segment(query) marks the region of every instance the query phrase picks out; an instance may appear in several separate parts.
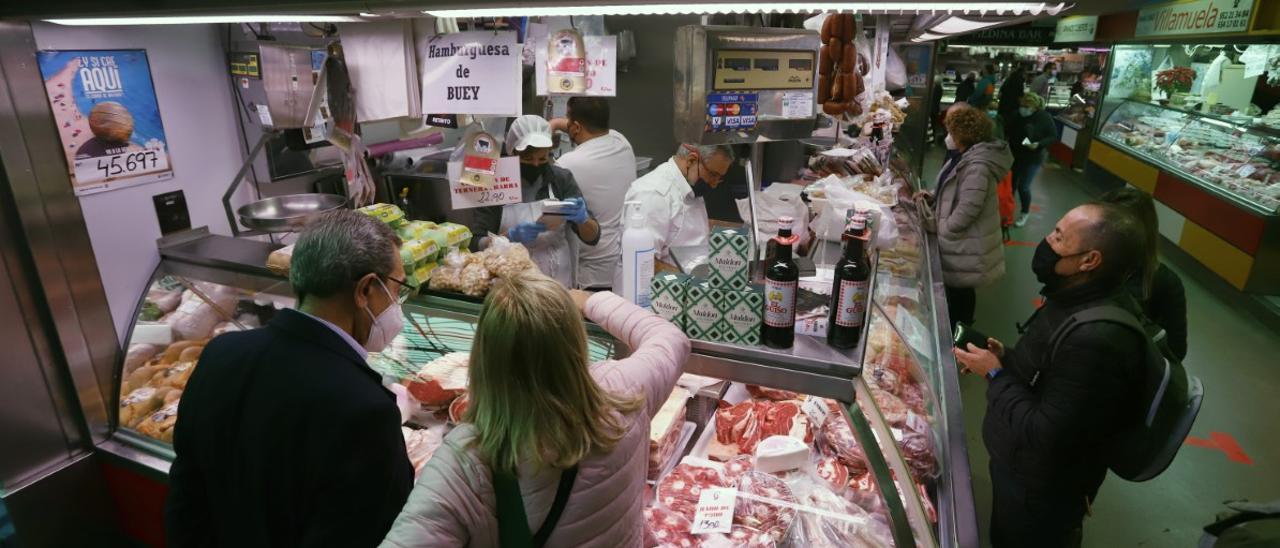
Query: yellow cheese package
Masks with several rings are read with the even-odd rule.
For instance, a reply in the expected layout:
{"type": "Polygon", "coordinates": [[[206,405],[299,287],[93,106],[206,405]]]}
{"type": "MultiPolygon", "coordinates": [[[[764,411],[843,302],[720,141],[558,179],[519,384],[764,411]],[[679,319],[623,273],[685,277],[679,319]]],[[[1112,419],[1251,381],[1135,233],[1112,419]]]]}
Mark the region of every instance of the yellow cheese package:
{"type": "Polygon", "coordinates": [[[367,206],[358,209],[358,211],[381,221],[395,228],[398,227],[404,223],[404,213],[397,205],[381,203],[367,206]]]}
{"type": "Polygon", "coordinates": [[[438,263],[434,261],[423,263],[414,270],[414,278],[418,287],[426,287],[430,280],[431,274],[437,267],[438,263]]]}
{"type": "Polygon", "coordinates": [[[469,228],[460,224],[448,222],[439,224],[439,228],[444,230],[447,238],[447,247],[451,248],[464,249],[468,248],[472,238],[472,234],[469,228]]]}
{"type": "Polygon", "coordinates": [[[436,241],[429,239],[423,239],[419,240],[409,240],[402,243],[400,250],[402,261],[407,270],[412,270],[422,263],[435,260],[438,256],[441,248],[438,245],[436,241]]]}
{"type": "Polygon", "coordinates": [[[407,221],[396,230],[398,236],[404,241],[425,239],[430,232],[438,227],[435,223],[427,221],[407,221]]]}

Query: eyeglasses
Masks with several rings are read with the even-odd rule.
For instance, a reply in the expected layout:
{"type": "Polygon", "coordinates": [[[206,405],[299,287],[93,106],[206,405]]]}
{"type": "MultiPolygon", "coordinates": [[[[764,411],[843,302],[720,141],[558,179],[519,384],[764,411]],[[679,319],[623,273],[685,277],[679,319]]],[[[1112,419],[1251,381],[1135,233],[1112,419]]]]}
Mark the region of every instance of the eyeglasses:
{"type": "Polygon", "coordinates": [[[710,169],[708,165],[705,160],[700,160],[699,164],[703,170],[704,169],[710,177],[715,180],[721,180],[727,175],[727,171],[718,173],[710,169]]]}
{"type": "Polygon", "coordinates": [[[386,276],[387,279],[399,285],[397,300],[398,304],[403,304],[419,289],[418,286],[409,283],[409,282],[390,276],[386,276]]]}

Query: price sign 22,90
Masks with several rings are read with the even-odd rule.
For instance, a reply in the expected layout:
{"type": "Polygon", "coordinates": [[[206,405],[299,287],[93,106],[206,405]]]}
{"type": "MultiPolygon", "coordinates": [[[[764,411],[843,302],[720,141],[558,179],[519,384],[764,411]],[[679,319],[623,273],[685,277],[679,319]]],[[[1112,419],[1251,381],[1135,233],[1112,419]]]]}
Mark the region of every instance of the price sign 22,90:
{"type": "Polygon", "coordinates": [[[75,177],[78,184],[101,181],[167,170],[167,156],[156,150],[137,150],[106,156],[77,160],[75,164],[75,177]]]}

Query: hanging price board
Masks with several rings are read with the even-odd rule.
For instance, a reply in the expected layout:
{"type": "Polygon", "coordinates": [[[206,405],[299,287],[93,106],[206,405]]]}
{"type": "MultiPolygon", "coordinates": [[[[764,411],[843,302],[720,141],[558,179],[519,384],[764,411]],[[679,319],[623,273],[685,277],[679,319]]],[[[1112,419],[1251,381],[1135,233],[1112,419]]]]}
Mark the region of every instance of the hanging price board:
{"type": "Polygon", "coordinates": [[[449,182],[452,209],[457,210],[481,207],[506,205],[520,203],[522,199],[518,157],[505,157],[496,160],[494,183],[488,188],[462,183],[463,162],[449,162],[447,173],[449,182]]]}

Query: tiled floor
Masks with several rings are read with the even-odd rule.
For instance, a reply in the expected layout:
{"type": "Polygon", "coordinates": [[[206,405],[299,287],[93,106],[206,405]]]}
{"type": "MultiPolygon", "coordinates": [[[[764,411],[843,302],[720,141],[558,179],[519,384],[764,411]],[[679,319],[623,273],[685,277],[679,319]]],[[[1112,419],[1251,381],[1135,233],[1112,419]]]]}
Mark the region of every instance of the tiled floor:
{"type": "MultiPolygon", "coordinates": [[[[1158,546],[1195,546],[1204,525],[1212,522],[1226,500],[1245,498],[1257,501],[1280,499],[1280,430],[1275,423],[1280,414],[1280,333],[1241,309],[1242,296],[1193,260],[1174,251],[1162,257],[1182,278],[1187,292],[1189,324],[1189,354],[1185,364],[1189,373],[1201,377],[1207,394],[1191,438],[1168,471],[1147,483],[1131,483],[1111,476],[1104,484],[1091,516],[1085,521],[1084,545],[1104,547],[1158,546]]],[[[1006,247],[1007,275],[995,285],[978,290],[977,324],[984,332],[1008,342],[1016,340],[1015,322],[1024,321],[1033,309],[1040,288],[1029,268],[1034,246],[1066,211],[1091,198],[1092,188],[1081,174],[1048,162],[1033,189],[1033,212],[1026,227],[1012,230],[1013,245],[1006,247]]],[[[985,381],[969,376],[961,377],[976,501],[984,543],[990,513],[990,485],[987,470],[987,455],[981,439],[981,423],[985,408],[985,381]]],[[[942,151],[936,147],[927,158],[925,173],[935,178],[942,151]]]]}

